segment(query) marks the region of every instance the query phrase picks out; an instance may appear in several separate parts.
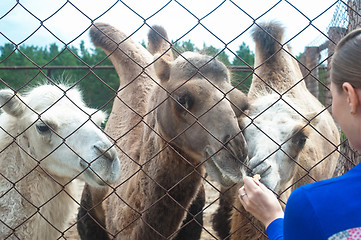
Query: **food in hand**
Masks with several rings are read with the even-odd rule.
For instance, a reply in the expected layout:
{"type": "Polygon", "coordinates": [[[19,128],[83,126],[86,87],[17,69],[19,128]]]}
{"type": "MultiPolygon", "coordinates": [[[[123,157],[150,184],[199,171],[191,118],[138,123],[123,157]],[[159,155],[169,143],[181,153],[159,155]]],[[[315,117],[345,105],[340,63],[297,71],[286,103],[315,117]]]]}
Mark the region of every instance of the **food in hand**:
{"type": "Polygon", "coordinates": [[[259,181],[261,178],[262,177],[258,174],[256,174],[253,176],[253,180],[254,179],[259,181]]]}

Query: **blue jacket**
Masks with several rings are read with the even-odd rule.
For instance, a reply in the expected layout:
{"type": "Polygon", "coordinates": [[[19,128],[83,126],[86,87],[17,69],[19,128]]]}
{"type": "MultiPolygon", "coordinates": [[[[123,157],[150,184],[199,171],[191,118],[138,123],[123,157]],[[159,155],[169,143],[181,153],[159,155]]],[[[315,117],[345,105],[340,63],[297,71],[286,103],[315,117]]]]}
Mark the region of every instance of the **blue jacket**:
{"type": "Polygon", "coordinates": [[[342,176],[305,185],[293,191],[288,200],[286,206],[284,219],[276,219],[267,227],[267,233],[270,240],[279,240],[283,239],[288,240],[319,240],[326,239],[330,240],[349,239],[361,239],[361,164],[359,164],[342,176]]]}

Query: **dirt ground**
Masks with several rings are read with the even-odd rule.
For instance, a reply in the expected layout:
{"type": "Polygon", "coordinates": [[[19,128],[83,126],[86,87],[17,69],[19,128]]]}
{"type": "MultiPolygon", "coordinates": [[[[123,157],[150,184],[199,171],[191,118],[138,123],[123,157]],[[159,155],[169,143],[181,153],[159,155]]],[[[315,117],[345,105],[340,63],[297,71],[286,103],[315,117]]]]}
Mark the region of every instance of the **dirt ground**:
{"type": "MultiPolygon", "coordinates": [[[[204,216],[203,214],[204,220],[204,228],[202,232],[201,239],[202,240],[212,240],[217,239],[217,235],[214,232],[212,228],[211,220],[211,216],[216,210],[218,206],[218,201],[215,201],[219,196],[218,192],[214,189],[215,186],[218,190],[219,189],[219,185],[211,180],[207,179],[214,187],[213,187],[208,183],[205,180],[204,182],[206,194],[206,203],[204,209],[204,216]]],[[[72,226],[67,232],[66,230],[65,237],[62,239],[73,240],[78,240],[80,239],[77,232],[76,227],[76,225],[72,226]]],[[[75,214],[74,216],[73,225],[74,223],[76,218],[75,214]]],[[[82,188],[82,184],[78,187],[82,188]]],[[[78,196],[79,198],[80,200],[80,196],[78,196]]]]}
{"type": "Polygon", "coordinates": [[[210,181],[213,186],[212,186],[208,183],[205,181],[204,183],[206,195],[206,203],[204,209],[204,228],[202,232],[201,239],[202,240],[218,239],[216,234],[213,230],[212,228],[211,217],[218,207],[219,201],[215,199],[218,199],[219,195],[218,191],[213,187],[215,187],[220,190],[220,186],[216,182],[212,181],[208,178],[207,181],[210,181]]]}

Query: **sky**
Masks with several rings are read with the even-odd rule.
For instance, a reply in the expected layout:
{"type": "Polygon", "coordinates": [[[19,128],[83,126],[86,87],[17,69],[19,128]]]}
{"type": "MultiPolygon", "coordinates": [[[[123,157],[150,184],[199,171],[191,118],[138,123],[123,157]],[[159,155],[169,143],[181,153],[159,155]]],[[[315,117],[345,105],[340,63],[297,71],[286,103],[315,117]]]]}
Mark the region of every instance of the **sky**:
{"type": "Polygon", "coordinates": [[[69,44],[79,47],[80,41],[84,41],[86,47],[93,48],[88,35],[88,30],[93,22],[102,22],[110,24],[129,35],[137,42],[146,41],[149,25],[162,25],[167,31],[170,40],[190,41],[200,48],[205,44],[222,49],[226,43],[228,48],[235,52],[244,41],[254,52],[254,46],[249,34],[255,19],[257,23],[273,20],[280,22],[286,27],[286,38],[291,46],[294,54],[298,54],[303,51],[305,46],[321,36],[320,44],[323,40],[320,31],[325,33],[334,13],[336,0],[225,0],[126,0],[122,1],[106,0],[19,0],[19,4],[14,0],[0,0],[0,45],[11,42],[18,44],[45,46],[56,42],[60,47],[69,44]]]}

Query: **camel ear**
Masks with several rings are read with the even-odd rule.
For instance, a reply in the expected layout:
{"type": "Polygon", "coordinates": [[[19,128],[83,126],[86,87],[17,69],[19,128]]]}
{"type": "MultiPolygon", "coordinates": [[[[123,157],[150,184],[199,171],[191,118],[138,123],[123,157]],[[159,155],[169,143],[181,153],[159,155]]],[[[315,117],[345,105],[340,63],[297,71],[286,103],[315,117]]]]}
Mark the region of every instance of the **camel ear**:
{"type": "Polygon", "coordinates": [[[305,122],[307,118],[308,121],[310,121],[310,123],[314,126],[318,125],[319,121],[320,123],[320,118],[317,116],[318,112],[309,112],[305,114],[304,116],[306,119],[305,118],[305,122]]]}
{"type": "Polygon", "coordinates": [[[164,82],[169,80],[170,76],[170,63],[163,58],[159,55],[155,55],[155,59],[154,66],[156,74],[161,81],[164,82]]]}
{"type": "Polygon", "coordinates": [[[20,116],[25,110],[25,106],[21,100],[20,100],[19,96],[12,91],[8,89],[4,90],[0,90],[0,108],[6,112],[7,113],[15,117],[20,116]]]}

